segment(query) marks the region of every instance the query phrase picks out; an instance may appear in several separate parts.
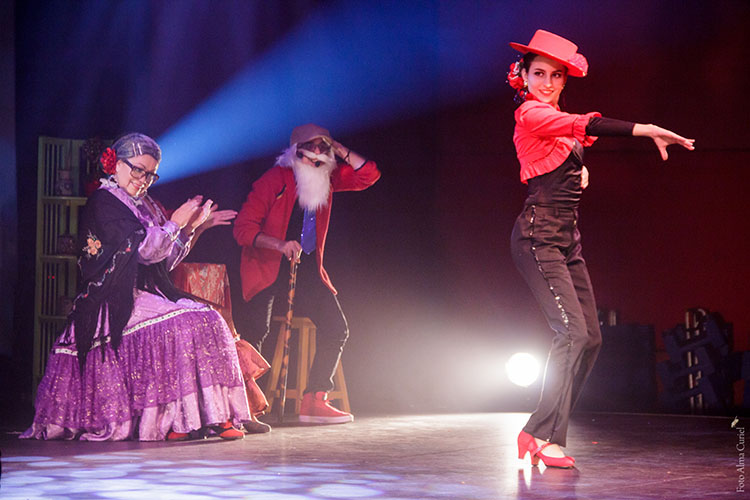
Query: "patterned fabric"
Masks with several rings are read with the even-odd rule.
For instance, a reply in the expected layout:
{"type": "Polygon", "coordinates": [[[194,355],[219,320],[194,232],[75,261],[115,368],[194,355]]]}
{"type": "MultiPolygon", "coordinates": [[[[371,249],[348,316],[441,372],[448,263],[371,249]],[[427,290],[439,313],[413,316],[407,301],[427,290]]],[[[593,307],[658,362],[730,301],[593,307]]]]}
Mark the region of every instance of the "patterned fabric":
{"type": "Polygon", "coordinates": [[[308,255],[315,251],[316,245],[316,223],[315,210],[305,209],[303,217],[303,225],[301,235],[301,242],[302,250],[308,255]]]}
{"type": "Polygon", "coordinates": [[[78,439],[90,441],[136,439],[144,441],[163,440],[171,429],[177,432],[189,432],[211,424],[223,423],[230,419],[237,424],[250,418],[234,342],[219,314],[207,306],[183,299],[169,307],[165,307],[163,298],[143,292],[135,298],[135,310],[140,312],[124,330],[118,354],[114,352],[108,338],[99,339],[87,358],[83,373],[78,368],[72,328],[65,331],[53,348],[44,377],[38,388],[34,424],[20,437],[40,439],[78,439]]]}
{"type": "Polygon", "coordinates": [[[245,341],[240,339],[235,329],[232,314],[231,296],[228,276],[225,264],[195,263],[180,263],[171,274],[172,279],[177,287],[210,303],[223,317],[235,337],[235,344],[250,409],[254,415],[262,414],[268,407],[267,399],[257,383],[257,379],[268,371],[270,365],[252,345],[245,341]]]}
{"type": "MultiPolygon", "coordinates": [[[[124,326],[110,328],[111,295],[100,293],[99,307],[90,315],[71,316],[71,320],[54,345],[43,379],[38,387],[34,422],[20,438],[103,440],[137,439],[146,441],[164,439],[169,431],[186,432],[232,420],[236,425],[251,418],[232,332],[219,313],[208,306],[186,298],[177,298],[185,293],[175,290],[165,271],[184,257],[190,244],[178,244],[179,237],[153,201],[128,199],[117,187],[105,185],[96,196],[107,201],[134,230],[126,233],[141,236],[133,241],[126,236],[116,250],[109,250],[111,227],[99,225],[85,227],[101,241],[102,258],[81,258],[84,289],[83,293],[110,269],[114,269],[102,282],[117,290],[125,289],[132,305],[124,326]],[[78,338],[79,318],[85,318],[85,324],[94,326],[86,358],[79,356],[78,338]],[[119,251],[128,256],[128,262],[136,264],[136,273],[126,275],[125,288],[115,258],[119,251]],[[146,274],[148,291],[136,287],[137,275],[155,268],[159,266],[164,275],[146,274]],[[118,350],[113,343],[116,333],[120,343],[118,350]],[[123,207],[132,217],[123,216],[123,207]]],[[[89,211],[97,218],[100,211],[89,211]]],[[[81,248],[89,247],[87,238],[81,248]]]]}
{"type": "Polygon", "coordinates": [[[170,276],[177,287],[208,302],[218,310],[226,308],[231,312],[231,296],[229,292],[229,280],[225,265],[221,264],[191,263],[180,263],[172,272],[170,276]]]}
{"type": "Polygon", "coordinates": [[[132,311],[133,303],[132,292],[138,275],[137,247],[145,237],[145,230],[131,210],[105,189],[98,189],[88,200],[83,210],[79,226],[79,242],[80,254],[78,259],[82,288],[74,301],[73,310],[68,319],[68,325],[77,324],[76,343],[82,368],[100,324],[99,318],[101,310],[106,312],[106,319],[112,338],[112,345],[115,350],[119,347],[121,333],[132,311]]]}

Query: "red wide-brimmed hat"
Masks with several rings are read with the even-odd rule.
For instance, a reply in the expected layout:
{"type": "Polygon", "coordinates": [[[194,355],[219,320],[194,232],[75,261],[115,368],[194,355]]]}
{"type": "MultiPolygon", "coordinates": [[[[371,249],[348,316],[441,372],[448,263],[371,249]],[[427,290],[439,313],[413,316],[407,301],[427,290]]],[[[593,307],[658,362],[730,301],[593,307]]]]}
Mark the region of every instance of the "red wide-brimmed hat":
{"type": "Polygon", "coordinates": [[[588,63],[585,57],[577,52],[578,46],[564,38],[547,31],[541,29],[536,31],[528,45],[513,42],[508,44],[514,49],[524,54],[530,52],[541,55],[550,59],[560,62],[568,68],[568,74],[575,77],[581,77],[586,76],[588,69],[588,63]]]}

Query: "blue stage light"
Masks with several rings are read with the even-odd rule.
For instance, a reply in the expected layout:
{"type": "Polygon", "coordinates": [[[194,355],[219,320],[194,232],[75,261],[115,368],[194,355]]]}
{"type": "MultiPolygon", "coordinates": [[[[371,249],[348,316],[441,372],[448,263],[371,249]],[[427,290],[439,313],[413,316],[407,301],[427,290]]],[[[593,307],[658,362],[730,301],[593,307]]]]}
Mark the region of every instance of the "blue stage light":
{"type": "Polygon", "coordinates": [[[240,72],[236,77],[158,139],[163,151],[162,181],[173,180],[247,159],[274,153],[285,147],[292,127],[307,122],[318,122],[339,136],[394,119],[403,118],[445,103],[455,104],[499,83],[497,76],[505,72],[497,64],[497,55],[506,53],[508,32],[514,21],[509,7],[500,3],[489,4],[484,8],[466,8],[465,4],[448,2],[439,6],[406,2],[344,2],[316,13],[283,40],[240,72]]]}

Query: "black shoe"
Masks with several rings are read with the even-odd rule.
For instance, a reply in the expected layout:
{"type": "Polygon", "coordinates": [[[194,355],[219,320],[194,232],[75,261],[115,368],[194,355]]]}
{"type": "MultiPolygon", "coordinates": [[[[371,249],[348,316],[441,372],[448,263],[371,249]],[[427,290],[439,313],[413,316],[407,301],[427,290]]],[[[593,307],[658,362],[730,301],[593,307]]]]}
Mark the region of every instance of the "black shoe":
{"type": "Polygon", "coordinates": [[[247,422],[246,421],[243,425],[246,433],[251,434],[267,433],[271,431],[271,426],[265,423],[255,420],[247,422]]]}

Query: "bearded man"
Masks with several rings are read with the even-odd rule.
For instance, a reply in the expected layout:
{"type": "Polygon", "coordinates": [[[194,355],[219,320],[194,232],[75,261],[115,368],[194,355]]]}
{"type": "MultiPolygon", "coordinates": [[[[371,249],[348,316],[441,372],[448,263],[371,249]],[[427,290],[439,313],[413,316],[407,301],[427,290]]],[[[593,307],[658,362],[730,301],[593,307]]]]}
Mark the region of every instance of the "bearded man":
{"type": "Polygon", "coordinates": [[[291,134],[290,145],[276,160],[276,164],[255,182],[234,223],[233,236],[241,247],[241,275],[243,298],[248,303],[240,305],[237,325],[241,333],[260,348],[269,331],[274,301],[286,303],[289,270],[280,270],[281,258],[299,259],[295,297],[295,314],[309,317],[317,326],[315,355],[304,393],[299,418],[301,422],[327,424],[351,422],[354,416],[331,406],[326,395],[334,388],[333,377],[349,334],[348,325],[337,296],[337,292],[323,266],[323,256],[330,218],[333,191],[361,191],[374,184],[381,175],[376,165],[333,139],[327,130],[314,124],[306,124],[295,128],[291,134]]]}

